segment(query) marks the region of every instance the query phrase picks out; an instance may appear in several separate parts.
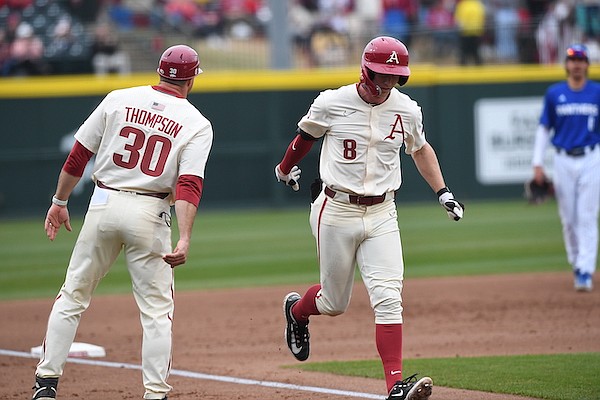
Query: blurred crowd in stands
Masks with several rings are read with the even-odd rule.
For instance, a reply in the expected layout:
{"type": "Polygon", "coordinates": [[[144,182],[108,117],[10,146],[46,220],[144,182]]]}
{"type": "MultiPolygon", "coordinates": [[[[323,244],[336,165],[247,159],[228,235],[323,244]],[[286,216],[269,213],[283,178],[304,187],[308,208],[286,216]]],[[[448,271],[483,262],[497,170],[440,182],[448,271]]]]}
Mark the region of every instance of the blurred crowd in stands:
{"type": "MultiPolygon", "coordinates": [[[[596,0],[370,0],[293,0],[290,15],[296,43],[300,46],[310,49],[310,55],[318,57],[320,53],[323,32],[336,37],[337,43],[359,38],[363,44],[376,34],[386,34],[399,38],[408,45],[412,55],[429,62],[452,61],[460,65],[491,63],[540,63],[549,64],[561,62],[564,49],[574,42],[587,44],[594,60],[600,59],[600,1],[596,0]]],[[[316,59],[314,64],[323,64],[316,59]]]]}
{"type": "MultiPolygon", "coordinates": [[[[598,0],[287,0],[288,26],[295,57],[301,57],[307,67],[348,65],[356,60],[349,58],[375,35],[386,34],[399,38],[408,45],[414,61],[457,64],[516,63],[561,63],[564,48],[575,42],[587,44],[593,62],[600,60],[600,5],[598,0]]],[[[132,70],[132,48],[125,48],[124,41],[139,32],[144,32],[147,43],[143,50],[161,52],[170,34],[218,48],[225,41],[266,41],[269,22],[273,16],[269,8],[269,0],[0,0],[0,76],[17,76],[84,73],[107,74],[129,74],[132,70]]]]}
{"type": "Polygon", "coordinates": [[[0,0],[0,76],[22,76],[89,73],[106,74],[114,72],[125,74],[130,72],[128,55],[121,51],[116,31],[112,27],[110,21],[100,18],[102,2],[83,0],[58,1],[54,0],[0,0]]]}

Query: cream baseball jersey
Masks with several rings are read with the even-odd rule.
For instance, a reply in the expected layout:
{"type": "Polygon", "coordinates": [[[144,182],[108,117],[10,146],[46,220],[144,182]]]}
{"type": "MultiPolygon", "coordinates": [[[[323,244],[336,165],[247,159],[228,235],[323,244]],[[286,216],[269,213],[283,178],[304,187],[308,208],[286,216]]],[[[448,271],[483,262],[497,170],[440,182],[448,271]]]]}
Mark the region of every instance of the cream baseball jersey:
{"type": "Polygon", "coordinates": [[[375,196],[399,189],[401,184],[400,151],[403,144],[408,155],[421,148],[426,142],[420,106],[408,96],[396,90],[392,90],[388,99],[380,105],[369,105],[359,96],[356,84],[351,84],[337,89],[324,91],[313,101],[308,112],[297,124],[301,129],[316,138],[324,137],[320,157],[320,176],[324,183],[332,189],[364,196],[375,196]]]}
{"type": "Polygon", "coordinates": [[[204,178],[205,167],[212,144],[213,132],[211,124],[188,100],[160,90],[152,86],[141,86],[131,88],[111,91],[77,131],[74,137],[85,147],[96,154],[96,158],[92,178],[116,189],[147,192],[174,192],[178,175],[194,175],[204,178]]]}

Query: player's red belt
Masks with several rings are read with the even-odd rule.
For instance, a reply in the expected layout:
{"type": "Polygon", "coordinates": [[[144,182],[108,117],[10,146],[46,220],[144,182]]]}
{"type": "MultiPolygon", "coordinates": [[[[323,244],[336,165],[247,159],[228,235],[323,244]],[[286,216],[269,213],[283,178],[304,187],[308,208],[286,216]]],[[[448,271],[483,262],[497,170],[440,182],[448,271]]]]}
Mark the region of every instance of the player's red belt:
{"type": "Polygon", "coordinates": [[[340,192],[335,191],[326,186],[324,190],[325,194],[331,198],[336,198],[336,194],[338,200],[347,199],[348,203],[367,206],[379,204],[385,201],[387,196],[386,194],[381,195],[377,196],[364,196],[352,195],[340,192]]]}
{"type": "MultiPolygon", "coordinates": [[[[149,192],[151,193],[137,192],[132,192],[137,194],[138,195],[154,197],[161,199],[164,199],[169,196],[169,193],[155,193],[149,192]]],[[[121,190],[107,186],[100,181],[97,181],[97,186],[100,188],[116,191],[121,191],[121,190]]]]}

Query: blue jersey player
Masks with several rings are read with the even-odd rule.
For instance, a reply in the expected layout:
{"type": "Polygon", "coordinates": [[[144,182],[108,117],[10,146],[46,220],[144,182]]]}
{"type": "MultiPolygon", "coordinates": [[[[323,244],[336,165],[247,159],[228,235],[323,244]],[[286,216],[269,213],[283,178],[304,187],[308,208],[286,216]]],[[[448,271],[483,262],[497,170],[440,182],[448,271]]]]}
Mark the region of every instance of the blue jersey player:
{"type": "Polygon", "coordinates": [[[598,248],[598,220],[600,204],[600,131],[599,123],[600,93],[600,84],[588,79],[589,60],[587,48],[582,45],[573,45],[566,50],[565,66],[567,79],[549,87],[545,95],[543,109],[535,140],[533,160],[534,180],[541,184],[546,177],[542,166],[544,150],[549,141],[555,149],[553,180],[568,261],[573,268],[575,289],[579,291],[591,291],[593,287],[593,277],[596,267],[598,248]]]}

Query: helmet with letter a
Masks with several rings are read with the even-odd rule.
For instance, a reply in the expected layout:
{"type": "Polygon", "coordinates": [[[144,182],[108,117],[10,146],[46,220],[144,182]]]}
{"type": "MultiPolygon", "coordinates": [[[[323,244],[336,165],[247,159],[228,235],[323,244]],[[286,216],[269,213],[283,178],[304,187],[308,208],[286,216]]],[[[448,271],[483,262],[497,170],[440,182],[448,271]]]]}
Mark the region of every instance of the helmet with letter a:
{"type": "Polygon", "coordinates": [[[365,46],[361,60],[361,76],[360,81],[366,85],[366,86],[373,95],[379,95],[381,90],[373,81],[373,72],[383,74],[394,75],[399,76],[399,86],[405,85],[410,75],[409,62],[409,54],[405,45],[399,40],[395,38],[387,36],[381,36],[373,39],[365,46]]]}
{"type": "Polygon", "coordinates": [[[187,80],[193,78],[203,72],[199,67],[199,58],[197,52],[187,45],[176,45],[168,48],[164,51],[159,61],[159,65],[157,69],[158,74],[165,78],[173,80],[187,80]]]}

